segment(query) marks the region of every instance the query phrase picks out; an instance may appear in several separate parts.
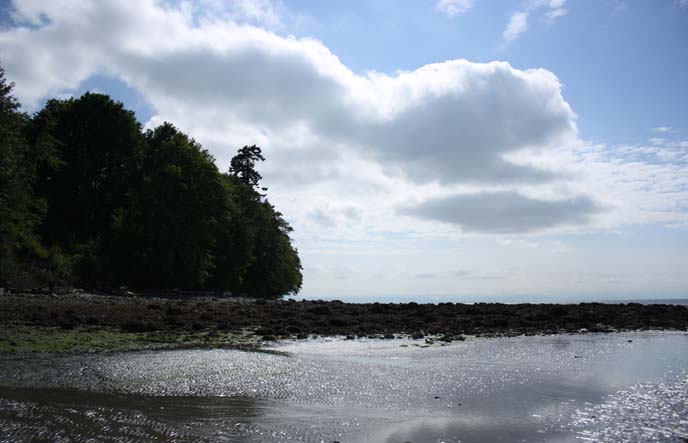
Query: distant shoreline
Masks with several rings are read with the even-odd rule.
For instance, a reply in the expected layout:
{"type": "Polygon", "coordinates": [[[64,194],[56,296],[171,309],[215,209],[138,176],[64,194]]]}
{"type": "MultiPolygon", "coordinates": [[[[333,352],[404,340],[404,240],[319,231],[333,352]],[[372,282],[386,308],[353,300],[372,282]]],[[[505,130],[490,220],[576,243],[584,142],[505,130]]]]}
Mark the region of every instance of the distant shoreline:
{"type": "Polygon", "coordinates": [[[574,297],[516,296],[503,296],[499,297],[479,296],[436,296],[430,295],[408,296],[400,296],[389,295],[385,296],[308,296],[304,297],[300,296],[297,298],[312,301],[320,300],[327,301],[339,300],[348,303],[359,304],[376,303],[408,303],[415,302],[421,304],[456,303],[471,305],[481,303],[516,304],[569,304],[592,303],[617,304],[635,303],[646,304],[663,304],[688,305],[688,297],[675,296],[660,298],[640,298],[608,299],[590,296],[578,298],[574,297]]]}
{"type": "Polygon", "coordinates": [[[626,303],[532,304],[481,303],[473,304],[447,303],[432,304],[404,303],[345,303],[338,301],[281,300],[275,301],[198,296],[174,297],[100,295],[78,292],[59,295],[33,294],[13,294],[0,296],[0,354],[11,354],[44,351],[94,351],[196,347],[221,347],[254,346],[266,341],[288,338],[302,339],[313,336],[371,337],[392,339],[398,337],[425,338],[429,343],[463,340],[465,336],[499,336],[640,330],[688,330],[688,307],[683,305],[626,303]]]}
{"type": "Polygon", "coordinates": [[[602,301],[602,303],[615,304],[637,303],[645,305],[658,304],[663,304],[684,306],[688,306],[688,298],[673,298],[669,299],[640,299],[618,300],[608,300],[602,301]]]}

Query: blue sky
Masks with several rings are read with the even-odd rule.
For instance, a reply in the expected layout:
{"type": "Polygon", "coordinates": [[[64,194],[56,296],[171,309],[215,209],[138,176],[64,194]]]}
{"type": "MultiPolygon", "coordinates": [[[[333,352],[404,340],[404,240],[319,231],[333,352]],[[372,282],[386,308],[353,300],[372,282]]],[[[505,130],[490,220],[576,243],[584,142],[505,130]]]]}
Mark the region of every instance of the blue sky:
{"type": "Polygon", "coordinates": [[[134,111],[147,129],[168,119],[193,136],[212,152],[223,170],[239,146],[258,143],[269,158],[262,170],[272,201],[291,221],[304,265],[304,296],[358,300],[392,296],[423,301],[433,297],[489,300],[503,297],[552,300],[680,297],[688,295],[688,113],[688,3],[684,0],[519,0],[336,1],[212,0],[128,3],[119,0],[1,2],[0,59],[26,111],[36,111],[48,97],[78,96],[87,90],[108,93],[134,111]]]}
{"type": "Polygon", "coordinates": [[[476,1],[468,12],[451,17],[434,8],[431,1],[401,1],[383,2],[339,1],[329,2],[293,1],[284,4],[311,17],[296,31],[298,35],[313,35],[320,39],[351,68],[362,73],[368,70],[389,72],[414,69],[425,64],[460,58],[483,62],[506,60],[517,68],[543,67],[555,73],[564,84],[566,98],[579,116],[579,128],[585,137],[604,142],[629,143],[640,141],[653,136],[650,128],[668,125],[685,135],[688,129],[684,115],[688,97],[685,81],[688,74],[688,9],[672,1],[643,0],[628,1],[572,1],[566,3],[567,14],[551,23],[545,16],[546,8],[536,8],[529,18],[528,30],[511,42],[505,44],[502,33],[512,13],[526,9],[523,1],[476,1]]]}

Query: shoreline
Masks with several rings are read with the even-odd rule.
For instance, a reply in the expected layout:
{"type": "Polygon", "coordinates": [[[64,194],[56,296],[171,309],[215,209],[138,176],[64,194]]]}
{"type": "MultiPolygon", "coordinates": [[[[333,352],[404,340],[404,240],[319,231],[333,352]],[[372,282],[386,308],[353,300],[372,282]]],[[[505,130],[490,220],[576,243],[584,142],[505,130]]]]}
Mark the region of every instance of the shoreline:
{"type": "Polygon", "coordinates": [[[340,336],[351,339],[360,337],[390,339],[402,337],[427,340],[428,344],[461,341],[467,336],[507,336],[566,333],[632,331],[641,330],[671,330],[688,331],[688,307],[679,305],[626,303],[530,304],[478,303],[474,304],[448,303],[431,304],[405,303],[345,303],[338,301],[240,299],[231,297],[193,296],[184,297],[93,294],[77,291],[60,295],[27,293],[0,295],[0,355],[21,355],[34,352],[79,352],[198,348],[258,348],[262,343],[283,339],[301,339],[320,336],[340,336]]]}

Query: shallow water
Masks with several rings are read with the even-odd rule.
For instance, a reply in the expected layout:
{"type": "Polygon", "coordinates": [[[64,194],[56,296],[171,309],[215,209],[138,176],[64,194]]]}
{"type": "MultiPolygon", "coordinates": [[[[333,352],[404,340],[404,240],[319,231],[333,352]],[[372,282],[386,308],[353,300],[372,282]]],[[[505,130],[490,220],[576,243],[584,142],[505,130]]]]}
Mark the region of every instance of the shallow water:
{"type": "Polygon", "coordinates": [[[622,442],[688,441],[688,334],[659,332],[500,338],[474,338],[447,346],[422,347],[422,340],[314,340],[278,345],[270,353],[227,350],[193,350],[12,358],[0,359],[0,441],[96,441],[147,441],[155,439],[164,441],[291,442],[469,442],[500,441],[570,442],[581,441],[622,442]]]}

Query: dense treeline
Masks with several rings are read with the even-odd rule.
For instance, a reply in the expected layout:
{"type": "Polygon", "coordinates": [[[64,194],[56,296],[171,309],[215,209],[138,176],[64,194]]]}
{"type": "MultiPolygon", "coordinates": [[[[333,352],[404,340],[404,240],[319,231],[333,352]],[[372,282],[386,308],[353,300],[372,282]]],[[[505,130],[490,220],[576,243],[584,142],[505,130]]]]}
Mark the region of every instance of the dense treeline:
{"type": "Polygon", "coordinates": [[[123,285],[150,290],[175,288],[218,290],[264,298],[272,298],[300,291],[302,279],[300,260],[289,236],[292,229],[266,198],[254,163],[264,160],[257,146],[240,148],[227,174],[219,172],[212,157],[202,146],[168,123],[144,132],[133,113],[106,95],[88,93],[77,99],[51,100],[32,117],[22,112],[0,67],[0,287],[34,287],[62,283],[93,287],[123,285]]]}

